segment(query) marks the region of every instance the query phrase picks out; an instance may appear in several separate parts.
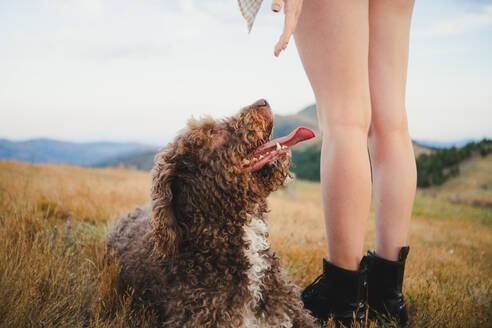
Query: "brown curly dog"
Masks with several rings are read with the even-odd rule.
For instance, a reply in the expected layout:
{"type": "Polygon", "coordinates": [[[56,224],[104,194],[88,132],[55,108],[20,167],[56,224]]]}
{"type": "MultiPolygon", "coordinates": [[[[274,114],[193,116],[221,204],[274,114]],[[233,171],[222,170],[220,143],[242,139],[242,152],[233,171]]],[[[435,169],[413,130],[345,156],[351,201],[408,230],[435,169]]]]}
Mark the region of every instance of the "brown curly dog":
{"type": "Polygon", "coordinates": [[[290,177],[289,169],[291,156],[288,146],[313,137],[315,133],[305,128],[298,128],[288,136],[269,142],[273,127],[273,116],[266,100],[260,100],[244,108],[235,116],[221,120],[206,119],[189,121],[187,128],[157,154],[152,172],[151,204],[134,210],[119,220],[108,236],[108,249],[116,253],[122,265],[121,280],[125,286],[131,286],[143,299],[150,300],[157,310],[164,327],[314,327],[313,319],[303,308],[298,288],[289,281],[267,239],[268,234],[265,214],[267,210],[266,198],[290,177]]]}

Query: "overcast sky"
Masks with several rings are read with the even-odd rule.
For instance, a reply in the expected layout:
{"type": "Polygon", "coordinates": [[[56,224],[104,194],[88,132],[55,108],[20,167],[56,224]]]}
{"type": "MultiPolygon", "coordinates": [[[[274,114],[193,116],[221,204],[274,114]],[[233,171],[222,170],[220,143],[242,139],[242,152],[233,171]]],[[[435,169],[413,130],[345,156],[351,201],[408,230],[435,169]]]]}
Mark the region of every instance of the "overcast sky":
{"type": "MultiPolygon", "coordinates": [[[[268,99],[275,113],[292,114],[315,101],[293,42],[279,58],[273,57],[273,47],[281,31],[283,17],[270,11],[271,0],[265,0],[252,32],[248,33],[235,0],[0,0],[0,137],[18,140],[36,137],[47,137],[75,141],[111,140],[120,141],[138,141],[156,144],[164,143],[181,128],[189,117],[207,114],[219,117],[235,113],[239,108],[263,97],[268,99]]],[[[492,137],[492,1],[438,0],[416,0],[411,36],[407,99],[410,134],[415,139],[454,140],[464,138],[492,137]]]]}

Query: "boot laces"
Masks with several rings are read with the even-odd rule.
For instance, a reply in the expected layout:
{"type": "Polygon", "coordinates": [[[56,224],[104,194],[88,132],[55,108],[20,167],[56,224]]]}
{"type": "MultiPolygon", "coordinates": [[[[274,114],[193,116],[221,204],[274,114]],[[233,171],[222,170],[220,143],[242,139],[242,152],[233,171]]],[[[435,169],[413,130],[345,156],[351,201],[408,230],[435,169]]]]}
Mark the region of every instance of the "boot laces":
{"type": "Polygon", "coordinates": [[[318,287],[324,275],[322,272],[310,285],[309,285],[306,287],[302,294],[303,298],[308,299],[314,296],[318,293],[319,288],[318,287]]]}

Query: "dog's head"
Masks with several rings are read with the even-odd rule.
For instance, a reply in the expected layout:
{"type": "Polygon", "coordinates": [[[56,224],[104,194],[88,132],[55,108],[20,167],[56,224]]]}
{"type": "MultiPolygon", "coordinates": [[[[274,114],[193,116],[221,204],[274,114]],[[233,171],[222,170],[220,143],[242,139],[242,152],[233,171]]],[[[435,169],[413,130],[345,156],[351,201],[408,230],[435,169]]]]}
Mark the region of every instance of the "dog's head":
{"type": "Polygon", "coordinates": [[[260,100],[255,103],[242,109],[237,115],[219,121],[209,118],[198,120],[190,120],[187,127],[170,143],[157,154],[152,172],[152,200],[155,248],[161,253],[165,254],[174,252],[180,239],[195,221],[212,220],[238,220],[254,210],[269,194],[283,184],[286,178],[290,176],[289,170],[291,155],[288,147],[300,141],[315,137],[311,130],[299,128],[288,136],[270,141],[273,130],[273,117],[269,104],[264,100],[260,100]]]}

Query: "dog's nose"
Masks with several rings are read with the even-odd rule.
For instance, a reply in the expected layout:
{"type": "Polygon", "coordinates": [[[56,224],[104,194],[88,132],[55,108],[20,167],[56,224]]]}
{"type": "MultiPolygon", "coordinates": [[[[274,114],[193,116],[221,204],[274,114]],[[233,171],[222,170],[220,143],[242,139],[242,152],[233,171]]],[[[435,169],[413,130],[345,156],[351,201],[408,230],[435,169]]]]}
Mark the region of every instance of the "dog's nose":
{"type": "Polygon", "coordinates": [[[269,106],[268,102],[264,99],[260,99],[256,101],[253,105],[253,106],[262,107],[269,106]]]}
{"type": "Polygon", "coordinates": [[[259,100],[255,102],[252,106],[253,106],[252,110],[259,114],[263,117],[263,119],[267,124],[267,129],[266,133],[269,135],[271,134],[273,127],[273,114],[270,107],[269,103],[264,99],[259,99],[259,100]]]}

